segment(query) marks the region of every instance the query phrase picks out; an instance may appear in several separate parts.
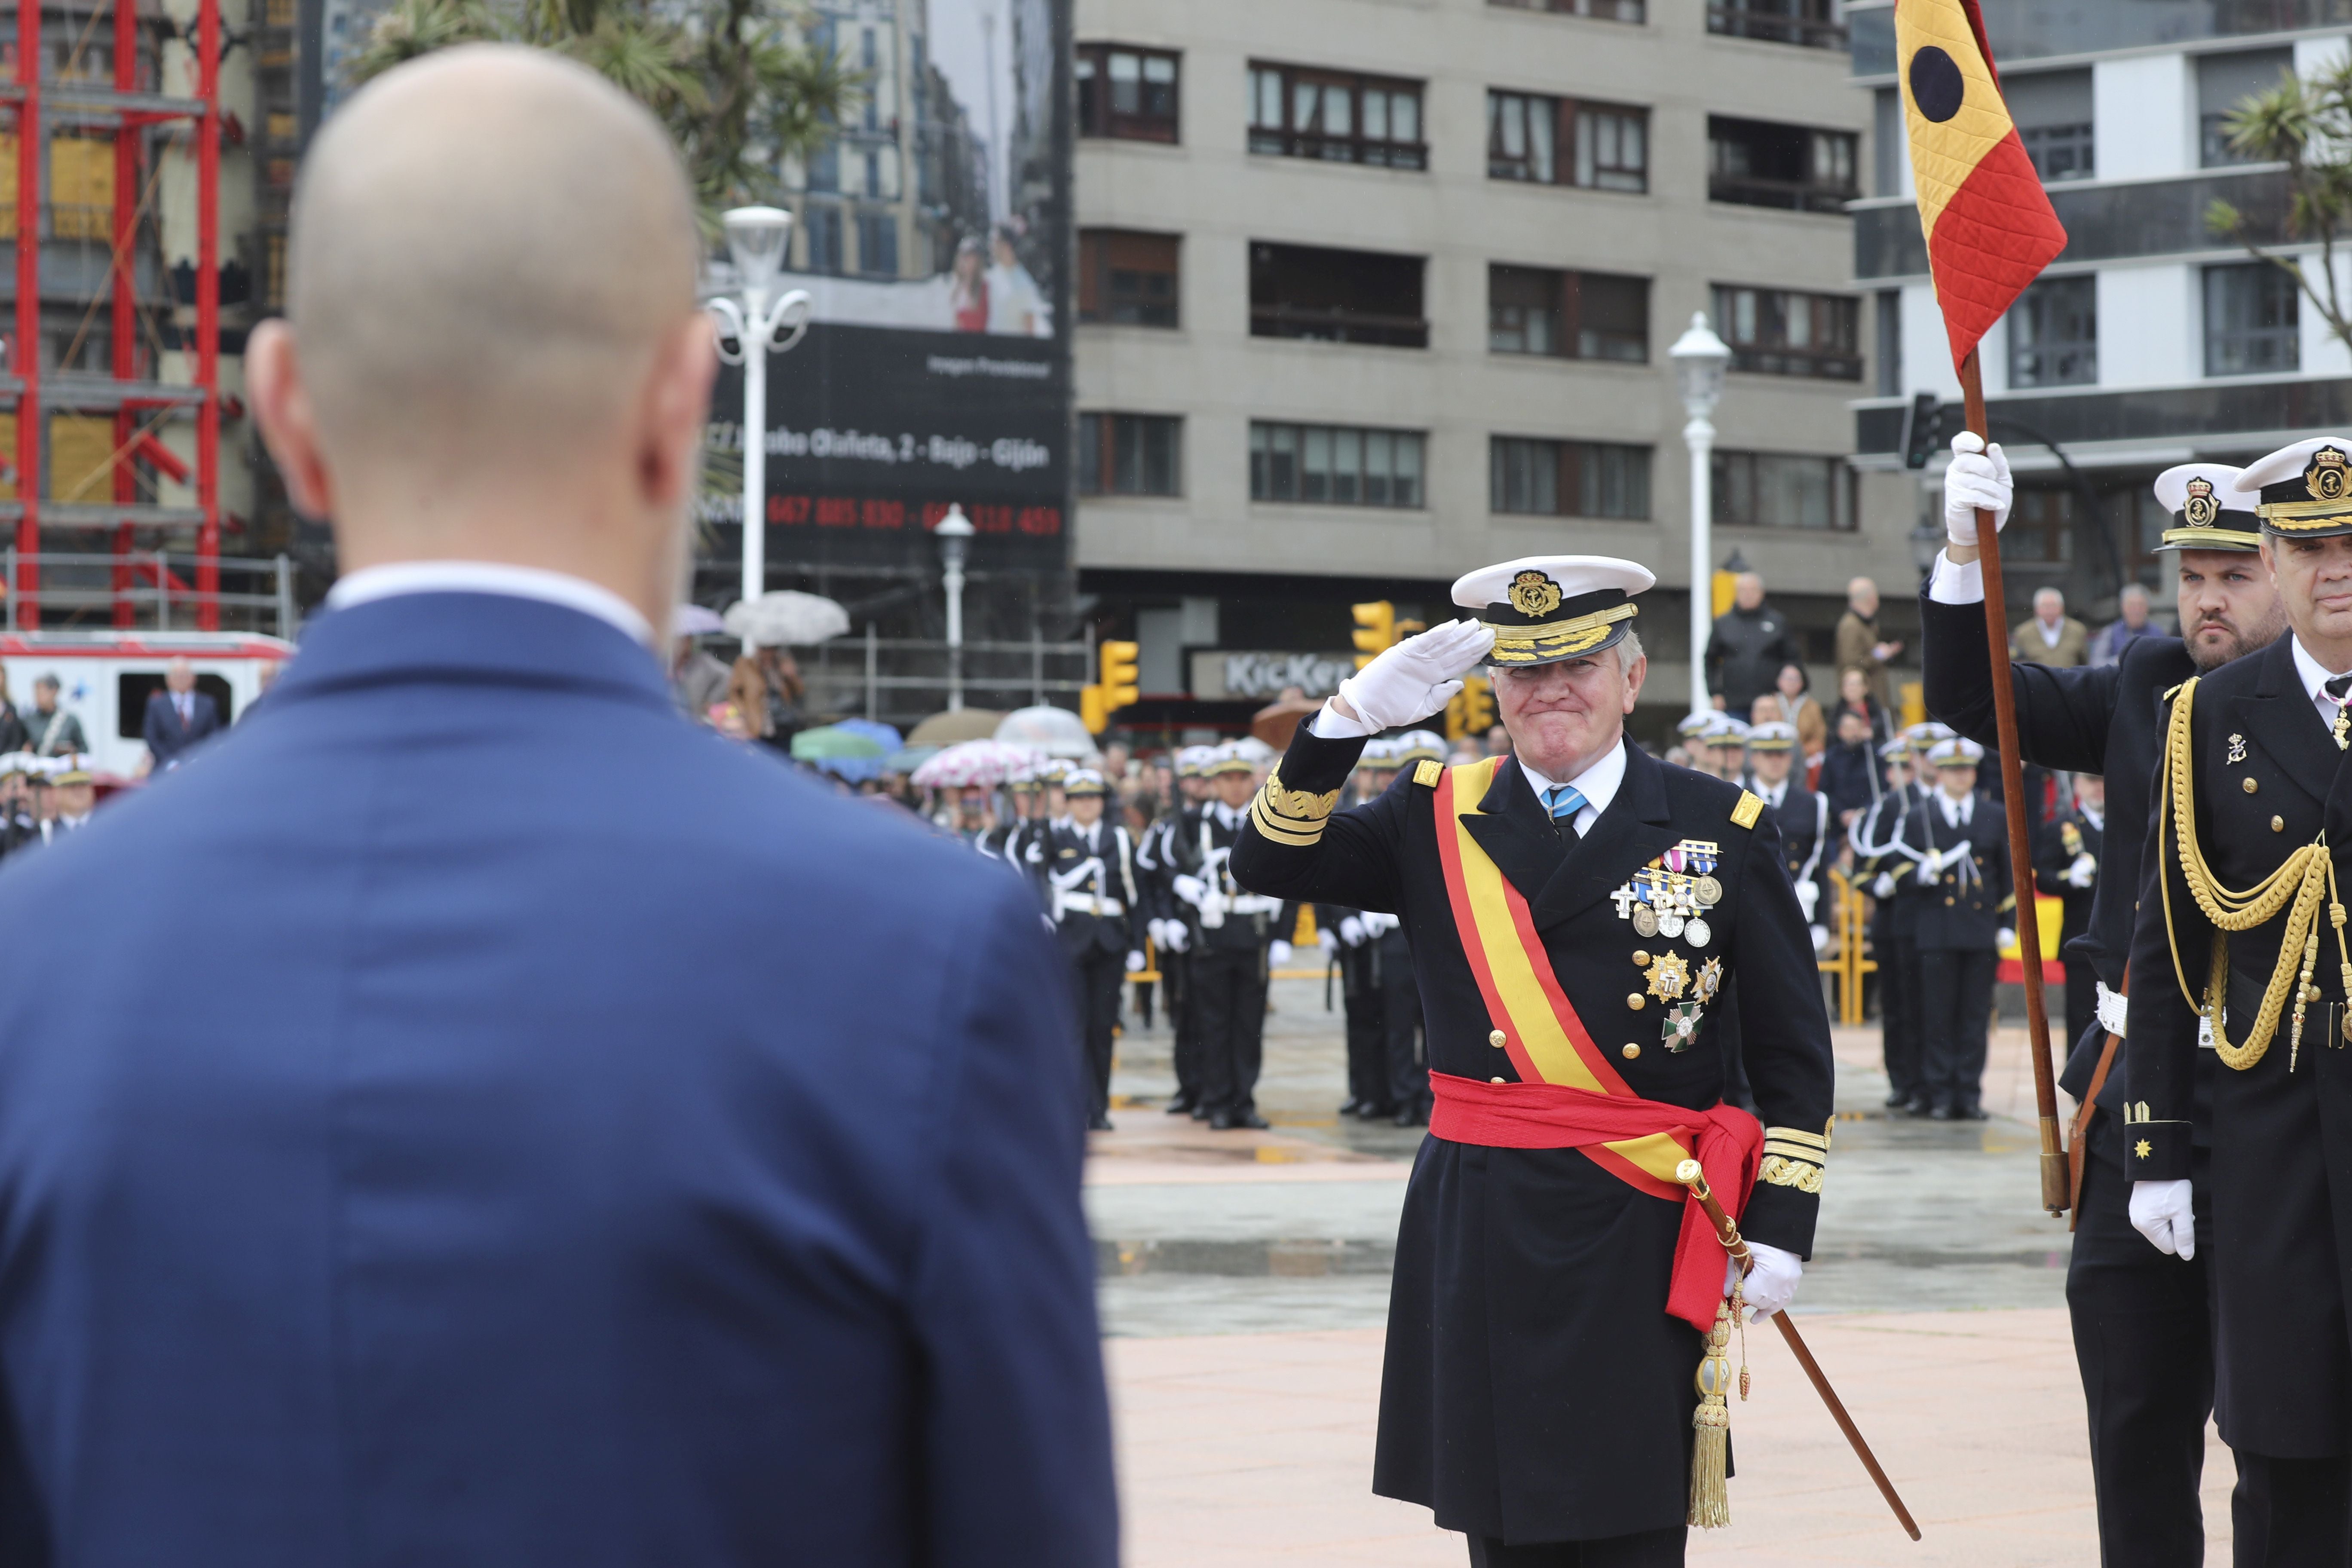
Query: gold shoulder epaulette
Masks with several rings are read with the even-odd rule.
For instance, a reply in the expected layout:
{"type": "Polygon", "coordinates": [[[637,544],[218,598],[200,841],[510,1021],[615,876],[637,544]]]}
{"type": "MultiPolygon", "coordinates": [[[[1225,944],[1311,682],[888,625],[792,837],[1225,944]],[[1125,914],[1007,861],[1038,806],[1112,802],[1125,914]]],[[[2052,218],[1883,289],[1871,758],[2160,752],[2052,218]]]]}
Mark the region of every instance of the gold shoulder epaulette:
{"type": "Polygon", "coordinates": [[[1764,807],[1762,798],[1751,792],[1742,790],[1740,798],[1730,812],[1730,819],[1734,825],[1743,829],[1751,828],[1759,819],[1764,807]]]}
{"type": "Polygon", "coordinates": [[[1416,763],[1413,776],[1413,783],[1421,787],[1435,788],[1441,781],[1444,769],[1440,763],[1433,760],[1423,759],[1416,763]]]}
{"type": "Polygon", "coordinates": [[[2192,677],[2189,680],[2181,683],[2161,693],[2160,702],[2170,703],[2185,688],[2195,685],[2196,678],[2192,677]]]}

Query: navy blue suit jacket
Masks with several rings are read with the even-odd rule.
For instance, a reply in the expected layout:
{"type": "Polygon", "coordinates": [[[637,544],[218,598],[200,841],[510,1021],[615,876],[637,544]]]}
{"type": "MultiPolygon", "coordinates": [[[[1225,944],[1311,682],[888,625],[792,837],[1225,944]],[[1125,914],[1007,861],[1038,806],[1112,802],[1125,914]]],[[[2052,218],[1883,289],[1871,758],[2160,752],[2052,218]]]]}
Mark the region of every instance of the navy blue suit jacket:
{"type": "Polygon", "coordinates": [[[1084,1110],[1064,972],[1024,883],[886,813],[804,786],[779,763],[682,721],[651,655],[604,623],[554,605],[439,593],[373,602],[320,618],[265,710],[171,777],[109,808],[99,825],[0,873],[0,1566],[284,1568],[420,1563],[512,1567],[1114,1563],[1116,1526],[1090,1248],[1077,1200],[1084,1110]]]}
{"type": "Polygon", "coordinates": [[[142,737],[159,771],[222,727],[218,708],[213,697],[200,691],[191,693],[191,720],[184,725],[167,690],[150,693],[142,717],[142,737]]]}

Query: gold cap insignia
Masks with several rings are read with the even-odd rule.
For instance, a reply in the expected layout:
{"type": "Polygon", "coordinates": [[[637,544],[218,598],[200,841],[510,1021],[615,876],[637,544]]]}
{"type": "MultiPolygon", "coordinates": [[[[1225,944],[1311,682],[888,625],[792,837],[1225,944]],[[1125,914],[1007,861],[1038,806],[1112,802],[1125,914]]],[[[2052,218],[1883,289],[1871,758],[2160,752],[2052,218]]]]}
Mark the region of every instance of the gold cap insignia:
{"type": "Polygon", "coordinates": [[[2352,483],[2352,473],[2347,473],[2347,458],[2345,452],[2331,446],[2319,447],[2314,454],[2303,475],[2307,492],[2315,500],[2333,501],[2344,499],[2352,483]]]}
{"type": "Polygon", "coordinates": [[[2214,497],[2214,488],[2211,481],[2202,477],[2189,479],[2186,487],[2187,498],[2182,510],[2183,520],[2189,525],[2200,527],[2210,526],[2219,517],[2221,508],[2214,497]]]}
{"type": "Polygon", "coordinates": [[[1563,598],[1559,585],[1545,573],[1531,569],[1517,573],[1507,592],[1508,602],[1519,612],[1532,617],[1546,616],[1559,608],[1563,598]]]}

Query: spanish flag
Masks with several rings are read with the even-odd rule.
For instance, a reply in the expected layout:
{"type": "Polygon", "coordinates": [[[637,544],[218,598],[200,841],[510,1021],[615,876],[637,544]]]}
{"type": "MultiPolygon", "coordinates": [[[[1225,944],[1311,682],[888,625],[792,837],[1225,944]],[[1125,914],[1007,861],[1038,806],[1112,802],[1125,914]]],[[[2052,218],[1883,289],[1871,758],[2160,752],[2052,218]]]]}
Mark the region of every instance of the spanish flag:
{"type": "Polygon", "coordinates": [[[1956,368],[2046,265],[2063,251],[2067,240],[2004,105],[1976,0],[1897,0],[1894,18],[1918,207],[1937,298],[1945,318],[1956,368]]]}

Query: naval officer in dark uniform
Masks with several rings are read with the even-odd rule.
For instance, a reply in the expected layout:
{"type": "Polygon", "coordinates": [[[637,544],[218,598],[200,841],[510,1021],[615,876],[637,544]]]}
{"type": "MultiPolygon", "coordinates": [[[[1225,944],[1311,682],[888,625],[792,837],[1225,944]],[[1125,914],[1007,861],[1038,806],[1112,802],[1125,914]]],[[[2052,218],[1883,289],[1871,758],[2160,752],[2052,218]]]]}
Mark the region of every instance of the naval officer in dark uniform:
{"type": "Polygon", "coordinates": [[[2341,885],[2351,844],[2352,771],[2343,765],[2352,734],[2343,699],[2352,689],[2352,437],[2301,440],[2249,466],[2224,506],[2252,506],[2261,521],[2263,552],[2291,631],[2263,651],[2183,683],[2165,710],[2158,805],[2131,952],[2124,1135],[2131,1222],[2164,1253],[2207,1259],[2215,1311],[2215,1421],[2237,1458],[2240,1479],[2232,1508],[2239,1563],[2339,1565],[2352,1559],[2352,1347],[2346,1313],[2352,1289],[2352,1064],[2346,994],[2352,973],[2341,885]],[[2197,1225],[2192,1196],[2202,1040],[2211,1041],[2210,1226],[2197,1225]]]}
{"type": "Polygon", "coordinates": [[[1258,795],[1231,862],[1235,879],[1259,892],[1397,914],[1409,934],[1423,1005],[1434,1112],[1407,1192],[1394,1269],[1374,1490],[1433,1508],[1440,1526],[1468,1533],[1473,1564],[1630,1568],[1681,1563],[1692,1496],[1694,1371],[1730,1281],[1670,1175],[1684,1149],[1724,1170],[1763,1262],[1746,1288],[1759,1312],[1786,1306],[1811,1243],[1832,1103],[1828,1025],[1805,926],[1763,802],[1736,785],[1655,761],[1622,737],[1647,668],[1631,623],[1653,574],[1637,563],[1600,557],[1534,557],[1470,574],[1453,593],[1473,614],[1383,652],[1304,725],[1258,795]],[[1333,810],[1366,736],[1435,712],[1481,659],[1488,663],[1514,755],[1451,768],[1424,760],[1369,806],[1333,810]],[[1722,1103],[1726,1066],[1712,1021],[1736,973],[1743,1049],[1763,1121],[1722,1103]]]}
{"type": "MultiPolygon", "coordinates": [[[[2173,564],[2180,638],[2140,637],[2111,666],[2070,668],[2011,662],[2021,761],[2044,768],[2102,775],[2106,824],[2085,924],[2066,944],[2070,1018],[2081,963],[2098,1022],[2074,1038],[2059,1083],[2084,1109],[2069,1141],[2078,1179],[2066,1295],[2085,1401],[2103,1559],[2114,1568],[2191,1568],[2204,1558],[2200,1486],[2214,1383],[2205,1258],[2180,1261],[2152,1253],[2131,1226],[2121,1117],[2126,976],[2160,746],[2162,695],[2192,677],[2272,645],[2284,626],[2275,588],[2261,559],[2252,498],[2237,494],[2238,468],[2198,462],[2168,469],[2154,481],[2155,499],[2171,515],[2159,549],[2173,564]]],[[[1995,738],[1993,698],[1976,542],[1978,507],[2006,521],[2011,489],[2004,460],[1962,436],[1946,481],[1948,543],[1920,599],[1924,689],[1928,709],[1980,742],[1995,738]]],[[[2199,1052],[2191,1073],[2201,1085],[2211,1079],[2212,1053],[2199,1052]]],[[[2198,1118],[2196,1174],[2202,1178],[2209,1131],[2198,1118]]],[[[2171,982],[2168,973],[2132,975],[2132,986],[2171,982]]]]}
{"type": "Polygon", "coordinates": [[[1104,818],[1108,786],[1101,773],[1090,768],[1070,772],[1063,785],[1068,817],[1048,826],[1031,849],[1033,862],[1045,881],[1061,948],[1073,967],[1084,1054],[1089,1071],[1089,1129],[1097,1132],[1113,1130],[1108,1116],[1109,1081],[1121,987],[1126,975],[1144,969],[1143,922],[1134,844],[1127,827],[1104,818]]]}

